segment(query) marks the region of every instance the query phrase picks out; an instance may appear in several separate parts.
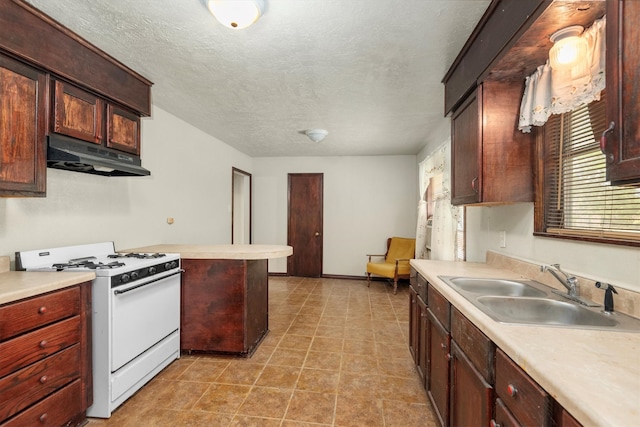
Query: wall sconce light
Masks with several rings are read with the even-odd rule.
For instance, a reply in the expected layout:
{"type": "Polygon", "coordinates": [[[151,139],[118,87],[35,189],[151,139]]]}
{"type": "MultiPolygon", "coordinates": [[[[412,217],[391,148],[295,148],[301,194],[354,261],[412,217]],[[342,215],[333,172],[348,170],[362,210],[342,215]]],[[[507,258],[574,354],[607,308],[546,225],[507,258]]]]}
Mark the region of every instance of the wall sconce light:
{"type": "Polygon", "coordinates": [[[264,0],[207,0],[207,6],[211,14],[222,24],[227,27],[235,29],[240,29],[247,28],[259,19],[264,12],[264,0]]]}
{"type": "Polygon", "coordinates": [[[577,25],[565,28],[555,32],[550,38],[554,44],[549,53],[550,66],[554,69],[559,70],[570,70],[585,60],[587,53],[587,42],[580,36],[585,28],[577,25]]]}
{"type": "Polygon", "coordinates": [[[328,131],[327,131],[323,129],[310,129],[300,132],[305,134],[310,140],[316,143],[320,142],[321,141],[328,135],[328,131]]]}

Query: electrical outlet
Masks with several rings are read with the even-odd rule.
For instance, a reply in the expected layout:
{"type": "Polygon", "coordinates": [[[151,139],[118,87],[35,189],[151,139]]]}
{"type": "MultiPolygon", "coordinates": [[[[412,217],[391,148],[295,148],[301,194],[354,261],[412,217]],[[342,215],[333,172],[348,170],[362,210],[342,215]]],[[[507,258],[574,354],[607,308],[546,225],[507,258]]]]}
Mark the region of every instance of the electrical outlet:
{"type": "Polygon", "coordinates": [[[499,235],[500,241],[500,247],[502,248],[506,248],[506,231],[500,231],[499,235]]]}

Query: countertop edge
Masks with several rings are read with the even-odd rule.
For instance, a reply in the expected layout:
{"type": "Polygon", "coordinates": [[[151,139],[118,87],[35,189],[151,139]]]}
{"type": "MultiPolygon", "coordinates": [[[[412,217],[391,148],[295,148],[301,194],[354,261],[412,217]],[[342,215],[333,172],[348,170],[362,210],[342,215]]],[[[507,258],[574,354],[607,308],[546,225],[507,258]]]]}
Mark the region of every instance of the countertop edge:
{"type": "Polygon", "coordinates": [[[9,271],[0,273],[0,305],[10,303],[31,297],[58,290],[89,281],[92,281],[95,277],[95,273],[91,272],[37,272],[9,271]]]}
{"type": "Polygon", "coordinates": [[[293,254],[293,247],[284,245],[199,245],[177,244],[160,244],[122,250],[119,252],[179,253],[181,258],[190,259],[218,259],[241,260],[252,260],[281,258],[289,256],[293,254]]]}

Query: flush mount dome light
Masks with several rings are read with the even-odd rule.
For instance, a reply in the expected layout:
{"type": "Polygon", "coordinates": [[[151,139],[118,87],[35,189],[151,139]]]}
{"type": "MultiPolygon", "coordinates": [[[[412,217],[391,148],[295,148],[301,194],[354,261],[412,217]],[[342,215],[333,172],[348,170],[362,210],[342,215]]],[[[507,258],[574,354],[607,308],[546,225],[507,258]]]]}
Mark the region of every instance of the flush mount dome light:
{"type": "Polygon", "coordinates": [[[207,6],[212,15],[222,24],[230,28],[237,29],[247,28],[259,19],[264,12],[264,0],[207,0],[207,6]]]}
{"type": "Polygon", "coordinates": [[[577,25],[562,29],[554,33],[550,38],[554,44],[549,53],[550,66],[555,69],[569,69],[573,68],[586,58],[587,52],[587,42],[580,36],[584,29],[582,26],[577,25]]]}
{"type": "Polygon", "coordinates": [[[309,129],[302,132],[312,141],[317,143],[321,141],[328,135],[328,131],[327,131],[323,129],[309,129]]]}

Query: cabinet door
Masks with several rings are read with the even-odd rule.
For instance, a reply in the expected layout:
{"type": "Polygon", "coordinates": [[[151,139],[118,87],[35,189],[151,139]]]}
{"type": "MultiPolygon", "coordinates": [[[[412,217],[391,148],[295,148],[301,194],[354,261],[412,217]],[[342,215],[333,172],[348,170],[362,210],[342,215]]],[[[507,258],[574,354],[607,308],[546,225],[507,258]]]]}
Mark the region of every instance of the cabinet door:
{"type": "Polygon", "coordinates": [[[481,135],[482,99],[482,89],[480,85],[463,103],[455,112],[452,117],[451,139],[452,143],[452,204],[456,205],[480,202],[480,189],[482,184],[481,167],[482,162],[481,151],[482,139],[481,135]]]}
{"type": "Polygon", "coordinates": [[[409,297],[409,313],[410,317],[409,326],[409,348],[415,363],[418,364],[418,334],[419,330],[420,314],[418,310],[417,299],[417,293],[411,284],[409,288],[410,292],[409,297]]]}
{"type": "Polygon", "coordinates": [[[474,366],[455,341],[451,341],[451,372],[450,385],[451,389],[450,404],[450,426],[488,426],[492,418],[493,387],[484,380],[483,376],[474,366]]]}
{"type": "Polygon", "coordinates": [[[0,55],[0,196],[44,196],[46,188],[46,142],[45,138],[46,92],[46,78],[45,74],[10,58],[0,55]]]}
{"type": "Polygon", "coordinates": [[[103,139],[103,128],[104,104],[102,100],[96,96],[68,83],[60,81],[55,81],[53,109],[53,130],[54,132],[97,144],[101,144],[103,139]]]}
{"type": "Polygon", "coordinates": [[[427,310],[427,306],[419,295],[416,298],[417,302],[418,326],[417,337],[416,360],[418,371],[421,377],[423,386],[426,388],[428,377],[428,333],[427,310]]]}
{"type": "Polygon", "coordinates": [[[122,109],[108,103],[107,112],[107,132],[108,130],[107,147],[108,147],[138,155],[140,154],[140,117],[132,112],[122,109]]]}
{"type": "Polygon", "coordinates": [[[441,425],[444,426],[449,426],[449,378],[450,356],[450,335],[428,308],[430,342],[429,349],[430,356],[428,369],[429,377],[428,395],[431,401],[441,425]]]}
{"type": "Polygon", "coordinates": [[[640,98],[640,82],[637,75],[640,64],[640,2],[633,0],[609,0],[607,4],[607,47],[606,72],[607,121],[614,123],[615,128],[606,135],[605,151],[608,155],[607,166],[607,179],[614,184],[640,184],[640,107],[638,103],[640,98]]]}

